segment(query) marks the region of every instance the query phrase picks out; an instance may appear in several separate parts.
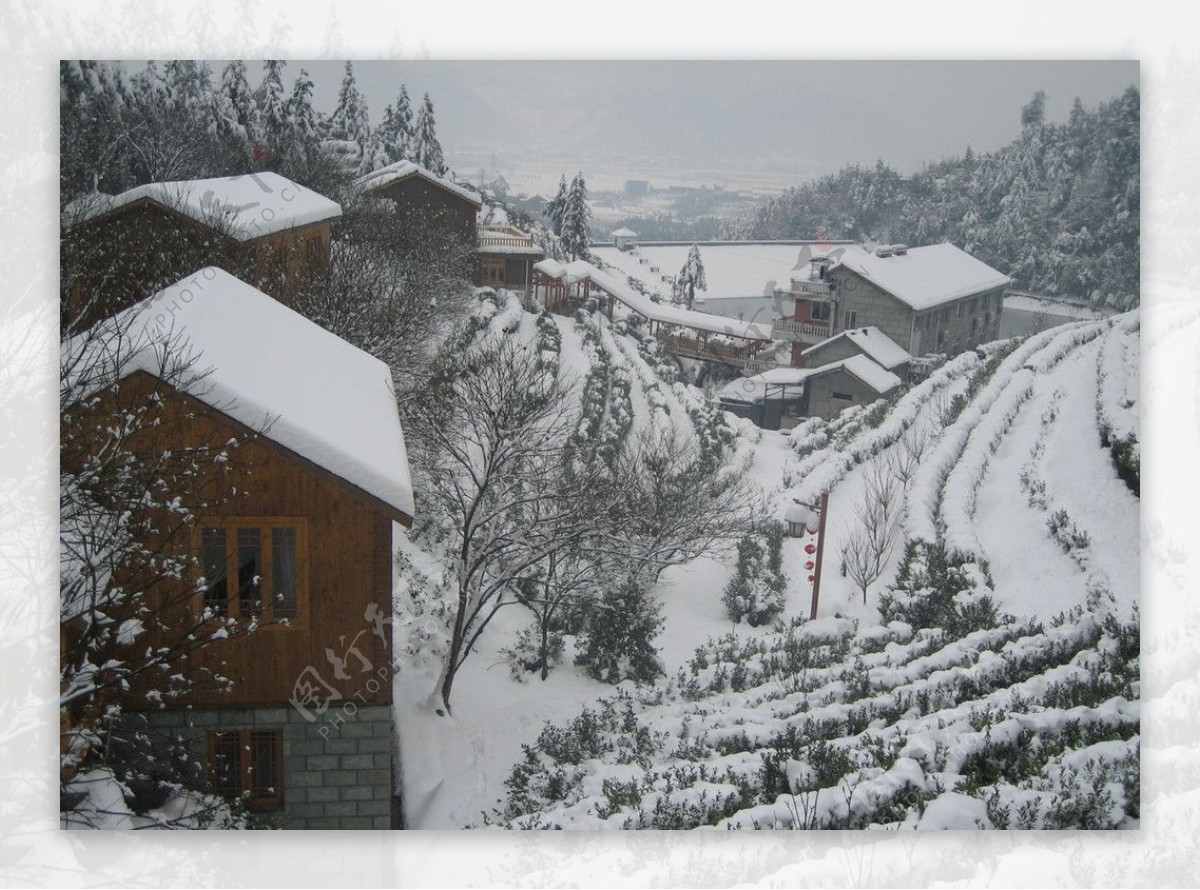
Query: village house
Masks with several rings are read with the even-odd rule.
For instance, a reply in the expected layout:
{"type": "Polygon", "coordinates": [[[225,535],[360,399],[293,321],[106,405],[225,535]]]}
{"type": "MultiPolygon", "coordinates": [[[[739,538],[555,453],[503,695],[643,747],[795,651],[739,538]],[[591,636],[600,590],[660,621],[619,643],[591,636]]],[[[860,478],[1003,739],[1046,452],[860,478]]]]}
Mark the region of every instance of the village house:
{"type": "Polygon", "coordinates": [[[65,301],[61,308],[63,324],[86,326],[131,306],[172,281],[210,265],[224,268],[289,306],[296,286],[328,267],[332,221],[343,213],[339,204],[271,171],[212,179],[150,183],[113,196],[95,193],[76,200],[63,209],[62,263],[65,301]]]}
{"type": "Polygon", "coordinates": [[[362,195],[369,198],[385,198],[391,201],[397,214],[419,221],[432,218],[448,225],[478,249],[478,263],[475,276],[475,284],[528,292],[532,286],[533,266],[545,253],[528,234],[510,225],[478,225],[478,217],[484,206],[478,194],[430,171],[414,162],[405,160],[381,168],[359,178],[356,183],[362,195]]]}
{"type": "MultiPolygon", "coordinates": [[[[117,389],[144,401],[153,397],[165,422],[147,431],[142,447],[184,449],[203,442],[239,442],[226,457],[238,480],[233,494],[215,507],[192,506],[196,492],[178,491],[182,504],[196,511],[190,534],[171,545],[189,551],[199,572],[176,618],[188,626],[245,629],[196,650],[180,668],[191,676],[218,669],[231,683],[225,691],[199,686],[154,708],[155,695],[132,696],[125,709],[131,722],[153,735],[182,740],[198,767],[192,784],[221,795],[241,797],[265,819],[282,828],[393,828],[392,599],[393,529],[411,525],[415,505],[390,368],[222,269],[207,267],[100,325],[111,325],[130,345],[117,389]],[[178,389],[163,384],[164,370],[185,359],[191,361],[198,380],[178,389]],[[163,334],[179,339],[164,353],[163,334]]],[[[155,645],[153,629],[137,645],[155,645]]]]}
{"type": "Polygon", "coordinates": [[[789,292],[796,300],[793,318],[775,323],[775,336],[792,342],[792,365],[799,368],[811,363],[804,357],[808,348],[843,332],[865,326],[875,328],[912,357],[933,353],[953,355],[998,337],[1004,292],[1012,280],[950,243],[911,248],[901,245],[882,246],[869,251],[856,245],[833,247],[815,254],[792,275],[789,292]]]}
{"type": "Polygon", "coordinates": [[[866,354],[858,353],[811,368],[780,367],[729,383],[716,396],[722,409],[751,420],[764,429],[782,429],[785,417],[831,417],[848,407],[872,403],[901,385],[902,379],[866,354]]]}

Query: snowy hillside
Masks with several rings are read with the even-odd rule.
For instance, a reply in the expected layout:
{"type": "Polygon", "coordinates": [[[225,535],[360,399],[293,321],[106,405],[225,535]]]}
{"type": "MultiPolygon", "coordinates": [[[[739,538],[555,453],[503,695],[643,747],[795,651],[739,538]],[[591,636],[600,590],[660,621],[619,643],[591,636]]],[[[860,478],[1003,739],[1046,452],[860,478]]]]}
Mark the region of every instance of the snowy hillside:
{"type": "Polygon", "coordinates": [[[782,519],[794,497],[809,502],[830,491],[819,619],[809,622],[811,562],[804,538],[782,539],[783,604],[777,622],[760,628],[731,622],[723,597],[739,563],[733,547],[666,570],[653,590],[666,624],[655,642],[667,673],[654,684],[605,686],[572,664],[573,639],[547,679],[511,670],[506,656],[530,621],[519,605],[501,610],[458,680],[454,716],[437,716],[432,698],[445,614],[421,590],[436,589],[445,571],[434,536],[418,534],[402,546],[397,588],[397,651],[406,659],[396,684],[406,820],[410,827],[457,827],[486,824],[563,828],[802,827],[1131,827],[1138,821],[1138,315],[1072,325],[958,357],[889,401],[803,424],[789,434],[766,432],[713,411],[653,346],[598,318],[536,317],[501,299],[480,309],[490,331],[545,350],[553,343],[562,371],[580,381],[590,448],[608,448],[646,429],[668,426],[746,466],[772,514],[782,519]],[[893,534],[876,578],[840,571],[862,547],[861,526],[882,485],[889,493],[893,534]]]}

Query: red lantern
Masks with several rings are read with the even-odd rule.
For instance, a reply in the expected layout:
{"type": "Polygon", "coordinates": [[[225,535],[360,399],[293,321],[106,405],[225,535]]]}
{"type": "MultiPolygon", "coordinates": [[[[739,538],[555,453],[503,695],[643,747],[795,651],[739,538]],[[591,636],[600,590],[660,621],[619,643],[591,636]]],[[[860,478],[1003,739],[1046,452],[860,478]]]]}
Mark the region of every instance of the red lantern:
{"type": "Polygon", "coordinates": [[[816,576],[811,574],[809,575],[808,576],[808,580],[811,584],[811,582],[815,582],[816,578],[816,576]]]}
{"type": "Polygon", "coordinates": [[[810,555],[815,554],[817,548],[813,543],[807,543],[804,548],[805,552],[810,555]]]}
{"type": "Polygon", "coordinates": [[[815,567],[815,563],[810,560],[805,563],[805,567],[807,570],[811,570],[815,567]]]}

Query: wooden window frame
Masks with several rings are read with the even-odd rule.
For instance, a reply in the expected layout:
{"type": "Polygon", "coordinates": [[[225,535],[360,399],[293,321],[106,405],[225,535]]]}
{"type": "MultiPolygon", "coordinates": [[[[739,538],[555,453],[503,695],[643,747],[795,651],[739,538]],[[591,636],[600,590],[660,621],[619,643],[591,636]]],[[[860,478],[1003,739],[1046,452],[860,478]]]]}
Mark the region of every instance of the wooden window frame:
{"type": "MultiPolygon", "coordinates": [[[[197,523],[194,547],[200,574],[204,575],[204,532],[209,529],[222,529],[225,534],[225,553],[226,609],[224,614],[213,616],[212,621],[243,621],[248,617],[241,614],[241,604],[237,581],[238,531],[245,529],[256,529],[260,531],[260,560],[262,567],[263,587],[268,588],[274,572],[272,530],[280,528],[295,528],[296,576],[295,616],[276,619],[274,601],[264,602],[256,617],[260,624],[260,629],[306,627],[308,620],[309,535],[307,517],[277,517],[240,516],[204,519],[197,523]]],[[[200,585],[194,608],[197,619],[202,618],[206,605],[207,585],[200,585]]]]}
{"type": "Polygon", "coordinates": [[[238,758],[235,787],[225,794],[230,797],[241,798],[250,809],[272,809],[281,808],[284,802],[283,785],[284,776],[283,755],[283,733],[281,729],[257,729],[244,728],[212,730],[207,731],[207,753],[208,787],[214,793],[222,793],[220,786],[220,743],[226,735],[236,735],[238,758]],[[272,751],[272,774],[268,783],[269,792],[254,794],[254,744],[257,736],[266,736],[272,751]]]}
{"type": "Polygon", "coordinates": [[[482,260],[483,270],[483,282],[485,286],[503,287],[506,275],[506,260],[502,258],[498,259],[494,258],[485,258],[482,260]]]}
{"type": "Polygon", "coordinates": [[[851,330],[857,327],[857,310],[843,310],[843,331],[851,330]]]}

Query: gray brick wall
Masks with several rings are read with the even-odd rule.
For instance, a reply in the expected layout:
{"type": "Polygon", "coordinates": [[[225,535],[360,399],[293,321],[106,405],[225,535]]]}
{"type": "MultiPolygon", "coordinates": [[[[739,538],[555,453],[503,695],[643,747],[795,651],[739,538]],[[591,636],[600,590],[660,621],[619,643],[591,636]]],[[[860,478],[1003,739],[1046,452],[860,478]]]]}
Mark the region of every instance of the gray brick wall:
{"type": "MultiPolygon", "coordinates": [[[[309,722],[293,708],[261,708],[173,711],[136,715],[130,719],[143,720],[154,735],[165,743],[182,741],[198,765],[207,763],[207,733],[215,729],[273,729],[282,731],[283,761],[283,810],[262,812],[282,829],[388,829],[392,827],[393,788],[392,783],[393,725],[390,706],[350,706],[340,709],[333,707],[319,721],[309,722]]],[[[206,780],[201,766],[194,777],[195,787],[203,787],[206,780]]]]}
{"type": "Polygon", "coordinates": [[[854,405],[869,404],[882,397],[879,393],[850,373],[840,369],[817,376],[808,382],[808,415],[831,418],[843,410],[854,405]],[[834,398],[835,392],[841,395],[851,395],[851,400],[834,398]]]}
{"type": "Polygon", "coordinates": [[[836,333],[845,330],[846,310],[856,313],[855,327],[877,326],[899,345],[915,356],[930,352],[946,352],[954,354],[998,338],[1003,289],[996,289],[943,304],[932,309],[916,312],[869,281],[846,269],[838,268],[832,273],[838,286],[836,333]],[[927,320],[933,316],[932,327],[927,327],[927,320]],[[984,296],[988,297],[988,308],[984,307],[984,296]],[[939,334],[945,334],[939,348],[939,334]],[[961,316],[958,308],[960,304],[964,307],[961,316]],[[976,327],[972,333],[972,320],[976,327]]]}

